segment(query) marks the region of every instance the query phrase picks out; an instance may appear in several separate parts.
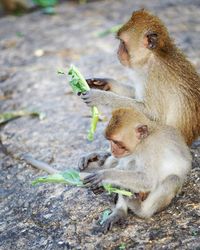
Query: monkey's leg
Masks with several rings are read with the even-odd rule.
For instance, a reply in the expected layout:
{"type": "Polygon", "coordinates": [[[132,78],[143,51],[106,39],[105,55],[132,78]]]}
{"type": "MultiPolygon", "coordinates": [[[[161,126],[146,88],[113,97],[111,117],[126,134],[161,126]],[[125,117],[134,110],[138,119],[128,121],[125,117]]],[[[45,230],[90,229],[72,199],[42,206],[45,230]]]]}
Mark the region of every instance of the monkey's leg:
{"type": "Polygon", "coordinates": [[[122,219],[126,217],[127,213],[128,207],[126,203],[126,201],[122,195],[119,195],[118,198],[116,205],[116,206],[112,212],[107,219],[103,223],[101,226],[95,226],[93,230],[95,231],[93,232],[101,232],[106,233],[112,228],[114,224],[118,222],[122,219]]]}
{"type": "Polygon", "coordinates": [[[116,81],[112,79],[106,78],[93,78],[91,79],[86,79],[87,82],[90,87],[93,88],[101,90],[110,91],[115,93],[121,95],[128,97],[134,98],[135,96],[135,90],[133,87],[123,84],[119,83],[116,81]]]}
{"type": "Polygon", "coordinates": [[[128,203],[128,207],[137,215],[142,218],[150,218],[153,214],[162,210],[169,205],[171,201],[180,190],[182,184],[180,179],[178,176],[174,175],[170,175],[161,183],[155,191],[151,192],[147,198],[147,199],[142,202],[140,202],[136,200],[131,201],[129,198],[128,203]]]}
{"type": "Polygon", "coordinates": [[[79,159],[78,165],[78,169],[81,171],[85,170],[89,165],[92,162],[97,162],[98,166],[102,166],[105,162],[107,158],[112,154],[108,152],[94,152],[83,156],[79,159]]]}
{"type": "Polygon", "coordinates": [[[105,91],[101,91],[96,89],[91,89],[91,90],[85,93],[81,94],[81,97],[84,102],[89,106],[93,106],[106,105],[112,108],[131,107],[132,107],[145,114],[147,111],[145,105],[140,101],[138,101],[135,99],[123,96],[118,95],[114,93],[105,91]]]}

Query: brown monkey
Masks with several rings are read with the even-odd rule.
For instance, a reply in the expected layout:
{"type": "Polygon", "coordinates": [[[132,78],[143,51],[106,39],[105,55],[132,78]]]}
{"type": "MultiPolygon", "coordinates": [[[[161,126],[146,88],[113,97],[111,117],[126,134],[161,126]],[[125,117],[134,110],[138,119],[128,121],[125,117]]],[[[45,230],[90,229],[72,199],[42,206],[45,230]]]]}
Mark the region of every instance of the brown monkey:
{"type": "MultiPolygon", "coordinates": [[[[191,167],[191,157],[189,149],[180,133],[173,127],[165,125],[159,125],[147,119],[145,115],[136,111],[131,108],[123,109],[122,108],[113,112],[112,117],[106,129],[105,134],[106,138],[110,141],[112,156],[105,153],[106,160],[104,159],[103,169],[89,175],[84,178],[84,184],[95,192],[101,191],[102,184],[109,183],[116,186],[128,189],[135,194],[130,198],[119,195],[117,203],[115,208],[109,217],[100,228],[101,231],[106,232],[111,228],[113,224],[126,215],[129,207],[136,215],[143,218],[147,218],[166,207],[180,190],[185,179],[191,167]]],[[[95,157],[90,155],[81,158],[79,165],[80,170],[87,168],[89,162],[93,160],[98,160],[98,152],[95,157]]],[[[103,158],[101,153],[100,158],[103,158]]]]}
{"type": "Polygon", "coordinates": [[[92,90],[82,95],[82,99],[89,105],[108,105],[113,108],[128,107],[133,107],[142,112],[149,118],[162,124],[166,124],[174,127],[180,130],[188,145],[191,145],[194,140],[200,135],[200,78],[191,63],[187,60],[183,54],[176,46],[170,37],[166,28],[159,18],[144,10],[140,10],[133,13],[129,21],[123,25],[118,32],[117,37],[120,41],[118,52],[118,58],[123,65],[132,69],[134,74],[132,87],[121,85],[113,80],[107,79],[92,79],[88,80],[90,87],[100,89],[98,90],[92,90]],[[115,93],[101,91],[99,90],[109,90],[115,93]]]}

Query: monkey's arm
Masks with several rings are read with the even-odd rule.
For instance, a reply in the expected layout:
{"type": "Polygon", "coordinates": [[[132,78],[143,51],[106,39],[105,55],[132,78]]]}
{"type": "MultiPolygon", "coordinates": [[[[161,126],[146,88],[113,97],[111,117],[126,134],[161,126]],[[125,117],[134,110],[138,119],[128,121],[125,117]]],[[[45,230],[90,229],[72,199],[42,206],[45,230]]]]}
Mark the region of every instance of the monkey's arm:
{"type": "Polygon", "coordinates": [[[154,186],[152,180],[145,173],[141,172],[127,171],[123,170],[109,169],[104,169],[106,170],[101,170],[95,173],[93,173],[85,178],[84,178],[83,182],[86,186],[91,188],[93,191],[97,190],[104,184],[110,184],[121,187],[127,189],[129,189],[135,193],[144,192],[150,192],[154,186]]]}
{"type": "Polygon", "coordinates": [[[94,89],[91,89],[91,90],[81,95],[82,100],[89,106],[93,106],[106,105],[112,108],[131,107],[132,107],[145,114],[146,109],[144,103],[128,97],[122,96],[120,96],[114,93],[103,91],[98,90],[94,89]]]}
{"type": "Polygon", "coordinates": [[[127,97],[134,98],[135,96],[135,90],[133,87],[123,84],[120,83],[112,79],[106,78],[91,78],[93,79],[88,79],[86,80],[88,84],[90,87],[91,88],[107,91],[110,91],[119,95],[122,95],[127,97]]]}

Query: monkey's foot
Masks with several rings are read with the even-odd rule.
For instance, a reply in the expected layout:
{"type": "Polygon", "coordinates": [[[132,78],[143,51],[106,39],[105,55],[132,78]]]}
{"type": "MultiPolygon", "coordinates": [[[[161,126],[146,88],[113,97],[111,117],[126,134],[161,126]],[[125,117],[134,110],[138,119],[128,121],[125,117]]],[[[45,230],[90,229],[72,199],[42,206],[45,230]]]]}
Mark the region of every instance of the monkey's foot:
{"type": "Polygon", "coordinates": [[[84,170],[88,167],[89,163],[93,162],[97,162],[99,166],[102,166],[107,158],[111,155],[109,152],[95,152],[91,153],[87,155],[83,156],[79,159],[78,166],[79,171],[83,171],[84,170]]]}
{"type": "Polygon", "coordinates": [[[94,228],[92,230],[93,234],[103,233],[105,234],[112,229],[113,225],[121,221],[124,216],[118,215],[120,214],[113,213],[106,219],[108,220],[104,221],[102,225],[98,225],[94,226],[94,228]]]}
{"type": "Polygon", "coordinates": [[[90,87],[90,88],[94,88],[106,91],[109,91],[110,89],[110,79],[100,78],[93,78],[91,79],[86,79],[87,82],[90,87]]]}

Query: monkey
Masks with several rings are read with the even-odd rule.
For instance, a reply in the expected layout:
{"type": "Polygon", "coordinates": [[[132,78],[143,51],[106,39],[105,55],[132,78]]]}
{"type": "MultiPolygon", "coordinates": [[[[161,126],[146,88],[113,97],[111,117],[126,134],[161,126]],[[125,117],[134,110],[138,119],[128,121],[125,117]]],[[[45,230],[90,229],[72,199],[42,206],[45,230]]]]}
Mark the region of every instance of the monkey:
{"type": "MultiPolygon", "coordinates": [[[[158,124],[150,120],[143,114],[131,108],[121,108],[113,111],[112,116],[105,130],[105,138],[110,141],[111,151],[111,156],[105,151],[104,158],[104,163],[98,166],[102,168],[86,176],[83,180],[84,185],[94,191],[94,193],[102,192],[102,185],[106,183],[129,190],[134,194],[130,197],[126,197],[119,194],[116,206],[102,226],[95,229],[105,233],[112,228],[112,226],[127,215],[127,210],[130,209],[138,216],[142,218],[149,218],[156,213],[162,210],[170,204],[172,200],[180,191],[185,179],[191,168],[191,155],[188,147],[183,137],[179,131],[171,126],[158,124]]],[[[91,161],[99,161],[98,152],[80,157],[78,166],[80,171],[85,170],[89,166],[91,161]]],[[[100,153],[100,159],[103,159],[103,153],[100,153]]]]}
{"type": "Polygon", "coordinates": [[[200,135],[200,78],[194,67],[188,60],[180,49],[179,50],[172,39],[171,39],[167,29],[160,19],[145,10],[134,11],[129,21],[122,26],[117,33],[117,39],[119,39],[119,46],[117,54],[122,65],[131,69],[133,73],[133,81],[130,86],[123,85],[111,79],[100,79],[102,78],[87,79],[88,84],[93,89],[81,95],[82,100],[89,106],[107,105],[113,108],[128,107],[132,107],[145,114],[148,118],[161,124],[175,127],[181,132],[186,142],[190,146],[200,135]]]}

